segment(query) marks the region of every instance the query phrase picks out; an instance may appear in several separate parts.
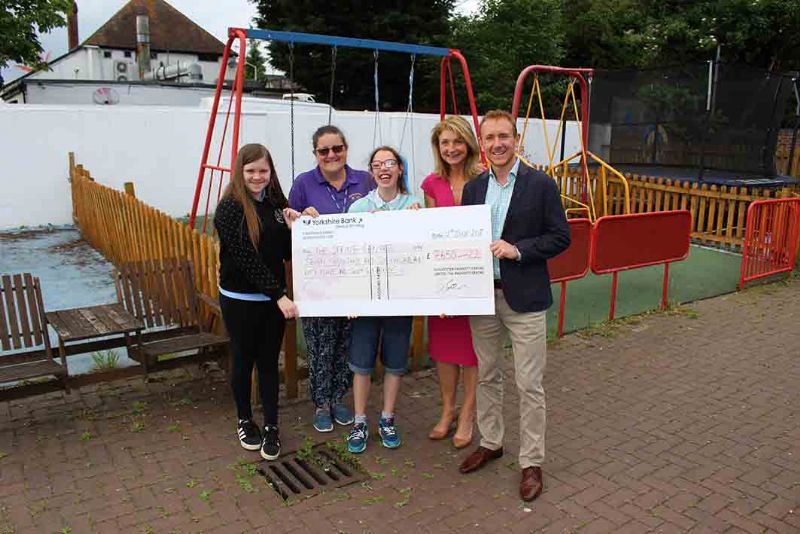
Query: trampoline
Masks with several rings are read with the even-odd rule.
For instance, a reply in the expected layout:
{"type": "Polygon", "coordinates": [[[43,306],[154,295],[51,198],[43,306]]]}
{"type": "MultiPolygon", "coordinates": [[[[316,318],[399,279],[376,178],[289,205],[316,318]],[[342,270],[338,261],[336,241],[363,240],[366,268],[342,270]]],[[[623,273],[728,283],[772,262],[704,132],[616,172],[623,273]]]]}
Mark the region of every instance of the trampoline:
{"type": "Polygon", "coordinates": [[[662,177],[667,179],[693,183],[696,182],[711,185],[734,187],[765,188],[780,188],[788,186],[795,186],[800,184],[800,179],[790,176],[783,175],[767,176],[751,173],[747,173],[705,168],[701,176],[698,167],[682,167],[616,163],[614,168],[627,175],[632,175],[662,177]]]}
{"type": "Polygon", "coordinates": [[[746,66],[710,61],[706,64],[691,64],[641,71],[617,70],[596,70],[591,95],[590,150],[600,155],[623,173],[730,187],[777,188],[797,185],[796,177],[777,175],[775,161],[778,136],[787,106],[795,100],[797,79],[792,76],[746,66]]]}

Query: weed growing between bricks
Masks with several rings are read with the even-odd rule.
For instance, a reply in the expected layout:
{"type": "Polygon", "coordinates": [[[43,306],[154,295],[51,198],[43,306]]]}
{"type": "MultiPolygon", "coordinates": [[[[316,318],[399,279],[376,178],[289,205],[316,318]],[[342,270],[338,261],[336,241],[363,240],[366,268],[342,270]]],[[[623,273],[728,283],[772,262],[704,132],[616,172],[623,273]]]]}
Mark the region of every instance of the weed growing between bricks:
{"type": "MultiPolygon", "coordinates": [[[[649,317],[668,316],[680,316],[692,319],[699,319],[699,314],[694,307],[677,303],[673,301],[668,301],[667,307],[663,309],[650,310],[639,314],[632,315],[609,321],[605,321],[598,323],[590,323],[587,327],[576,332],[578,336],[586,339],[594,337],[613,338],[623,332],[627,331],[628,327],[636,326],[640,324],[649,317]]],[[[549,344],[549,348],[553,348],[549,344]]]]}

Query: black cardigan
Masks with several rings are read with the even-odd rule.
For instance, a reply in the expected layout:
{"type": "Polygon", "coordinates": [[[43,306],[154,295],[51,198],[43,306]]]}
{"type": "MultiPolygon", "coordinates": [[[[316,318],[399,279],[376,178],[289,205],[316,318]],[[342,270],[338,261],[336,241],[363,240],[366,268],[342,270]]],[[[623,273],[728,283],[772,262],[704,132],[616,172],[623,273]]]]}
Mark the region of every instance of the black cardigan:
{"type": "Polygon", "coordinates": [[[239,202],[231,197],[225,197],[219,202],[214,218],[214,224],[220,240],[220,261],[219,286],[228,291],[242,293],[261,293],[275,300],[286,294],[284,260],[291,260],[291,233],[284,220],[281,208],[277,207],[267,198],[262,201],[255,201],[256,210],[261,223],[261,231],[258,249],[254,248],[249,236],[242,206],[239,202]]]}

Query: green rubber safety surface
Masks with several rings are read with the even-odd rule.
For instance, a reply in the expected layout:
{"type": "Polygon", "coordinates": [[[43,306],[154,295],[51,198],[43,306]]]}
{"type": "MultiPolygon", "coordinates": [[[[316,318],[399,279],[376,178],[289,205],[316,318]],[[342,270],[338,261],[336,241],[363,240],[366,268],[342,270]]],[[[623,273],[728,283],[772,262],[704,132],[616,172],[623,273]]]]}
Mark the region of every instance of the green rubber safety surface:
{"type": "MultiPolygon", "coordinates": [[[[670,265],[668,301],[672,303],[686,303],[736,291],[740,275],[741,255],[696,246],[692,246],[688,259],[670,265]]],[[[612,275],[595,275],[590,272],[586,277],[567,283],[567,298],[563,332],[574,331],[607,320],[611,295],[612,275]]],[[[656,309],[660,306],[664,267],[659,266],[619,272],[615,315],[616,319],[656,309]]],[[[561,284],[552,284],[554,304],[548,312],[548,334],[554,337],[557,329],[558,309],[561,284]]]]}

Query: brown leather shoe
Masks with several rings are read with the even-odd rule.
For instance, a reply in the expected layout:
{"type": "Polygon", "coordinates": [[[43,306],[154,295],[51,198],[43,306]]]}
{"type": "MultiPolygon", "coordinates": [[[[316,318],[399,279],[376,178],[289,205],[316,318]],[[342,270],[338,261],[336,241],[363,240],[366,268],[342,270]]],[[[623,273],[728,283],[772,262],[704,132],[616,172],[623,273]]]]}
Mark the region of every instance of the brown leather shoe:
{"type": "Polygon", "coordinates": [[[476,450],[469,455],[460,465],[459,470],[462,474],[470,473],[479,469],[492,460],[499,458],[503,455],[503,448],[493,450],[480,446],[476,450]]]}
{"type": "Polygon", "coordinates": [[[543,487],[542,478],[542,471],[540,466],[533,466],[522,469],[522,477],[520,485],[520,495],[523,500],[529,502],[535,500],[542,492],[543,487]]]}

